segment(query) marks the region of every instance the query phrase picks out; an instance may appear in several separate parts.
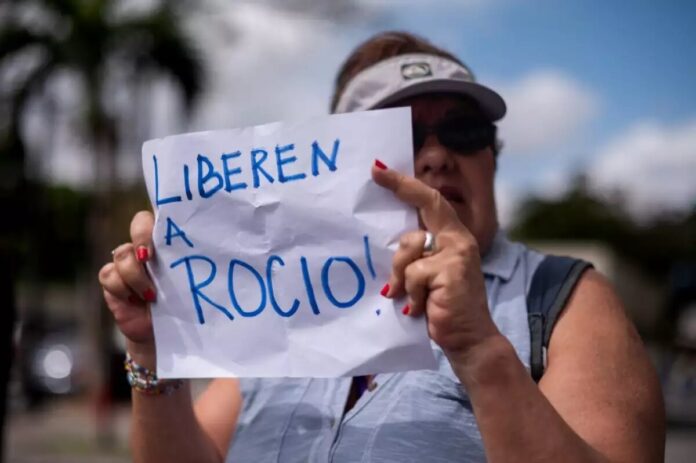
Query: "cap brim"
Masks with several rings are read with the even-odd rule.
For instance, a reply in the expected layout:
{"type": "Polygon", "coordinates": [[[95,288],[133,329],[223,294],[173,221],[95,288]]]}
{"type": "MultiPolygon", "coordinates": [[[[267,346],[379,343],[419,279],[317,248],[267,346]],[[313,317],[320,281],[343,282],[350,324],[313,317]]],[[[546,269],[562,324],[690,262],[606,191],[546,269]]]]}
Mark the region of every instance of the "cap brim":
{"type": "Polygon", "coordinates": [[[470,97],[477,102],[484,113],[491,121],[498,121],[506,114],[506,104],[500,95],[489,88],[474,82],[468,82],[460,80],[448,79],[434,79],[415,83],[392,94],[380,101],[374,104],[372,109],[386,106],[405,98],[426,94],[437,93],[450,93],[459,94],[470,97]]]}

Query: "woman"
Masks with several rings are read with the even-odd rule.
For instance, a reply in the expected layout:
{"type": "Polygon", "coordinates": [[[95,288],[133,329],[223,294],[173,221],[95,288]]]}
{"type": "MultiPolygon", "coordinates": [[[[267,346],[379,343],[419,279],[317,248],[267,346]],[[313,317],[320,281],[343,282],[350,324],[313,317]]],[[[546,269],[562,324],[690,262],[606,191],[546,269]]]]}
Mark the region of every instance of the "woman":
{"type": "Polygon", "coordinates": [[[553,331],[548,349],[548,365],[538,385],[529,375],[529,332],[525,299],[531,277],[544,256],[507,240],[498,229],[493,187],[498,147],[493,123],[504,115],[505,105],[497,93],[474,82],[470,72],[456,57],[409,33],[384,33],[367,40],[352,53],[339,72],[331,110],[342,112],[392,106],[411,106],[414,128],[415,178],[400,175],[376,159],[372,171],[374,181],[419,210],[422,229],[404,233],[394,257],[392,275],[381,293],[386,297],[409,296],[403,316],[427,317],[427,327],[439,365],[439,371],[417,371],[363,378],[251,380],[215,379],[193,405],[186,381],[155,381],[151,373],[155,368],[154,341],[147,304],[156,297],[142,263],[151,258],[152,213],[138,212],[131,223],[132,242],[121,245],[99,275],[105,299],[128,343],[131,382],[134,386],[132,440],[135,461],[243,461],[375,461],[661,461],[664,447],[663,408],[657,380],[639,339],[608,282],[594,270],[587,270],[581,277],[553,331]]]}

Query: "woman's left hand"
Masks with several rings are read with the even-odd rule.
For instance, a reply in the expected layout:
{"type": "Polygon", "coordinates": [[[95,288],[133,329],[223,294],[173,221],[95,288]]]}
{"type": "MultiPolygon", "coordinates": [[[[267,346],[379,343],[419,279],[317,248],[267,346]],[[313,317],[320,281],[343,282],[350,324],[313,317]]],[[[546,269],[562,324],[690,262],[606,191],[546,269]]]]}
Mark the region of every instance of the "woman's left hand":
{"type": "Polygon", "coordinates": [[[434,235],[435,245],[433,253],[423,253],[426,233],[422,230],[409,232],[401,236],[399,248],[394,255],[392,272],[386,297],[393,298],[407,295],[408,301],[403,311],[407,315],[417,317],[426,314],[428,334],[443,350],[450,360],[464,358],[471,349],[491,336],[500,335],[490,316],[477,241],[459,219],[454,209],[440,193],[419,180],[390,169],[375,166],[371,169],[375,183],[392,191],[402,201],[417,208],[422,224],[426,230],[434,235]]]}

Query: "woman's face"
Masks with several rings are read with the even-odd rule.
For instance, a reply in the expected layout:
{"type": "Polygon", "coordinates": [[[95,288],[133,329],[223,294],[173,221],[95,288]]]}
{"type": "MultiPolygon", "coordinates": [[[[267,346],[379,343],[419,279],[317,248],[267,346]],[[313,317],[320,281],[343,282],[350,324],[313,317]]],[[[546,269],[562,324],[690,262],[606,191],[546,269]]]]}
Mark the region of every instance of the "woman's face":
{"type": "MultiPolygon", "coordinates": [[[[497,215],[494,194],[494,178],[496,167],[496,162],[493,151],[490,146],[470,152],[458,152],[441,144],[435,134],[429,132],[423,145],[415,154],[415,176],[430,186],[440,191],[457,212],[459,218],[475,237],[482,253],[487,251],[498,228],[497,215]]],[[[446,95],[427,95],[414,97],[401,101],[399,106],[406,105],[411,106],[413,123],[433,127],[445,119],[454,116],[479,117],[479,109],[468,100],[446,95]]]]}

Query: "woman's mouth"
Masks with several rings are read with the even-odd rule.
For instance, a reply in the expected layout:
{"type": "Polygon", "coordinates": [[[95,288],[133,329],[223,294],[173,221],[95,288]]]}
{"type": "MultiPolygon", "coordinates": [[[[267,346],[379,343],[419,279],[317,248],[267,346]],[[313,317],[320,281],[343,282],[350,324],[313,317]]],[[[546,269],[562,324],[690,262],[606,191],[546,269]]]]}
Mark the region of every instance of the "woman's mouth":
{"type": "Polygon", "coordinates": [[[451,202],[459,203],[463,203],[464,199],[459,189],[452,187],[448,186],[439,187],[438,190],[442,196],[446,199],[451,202]]]}

